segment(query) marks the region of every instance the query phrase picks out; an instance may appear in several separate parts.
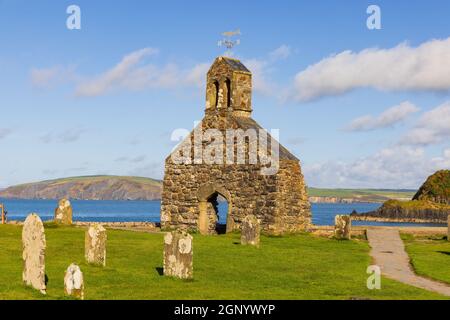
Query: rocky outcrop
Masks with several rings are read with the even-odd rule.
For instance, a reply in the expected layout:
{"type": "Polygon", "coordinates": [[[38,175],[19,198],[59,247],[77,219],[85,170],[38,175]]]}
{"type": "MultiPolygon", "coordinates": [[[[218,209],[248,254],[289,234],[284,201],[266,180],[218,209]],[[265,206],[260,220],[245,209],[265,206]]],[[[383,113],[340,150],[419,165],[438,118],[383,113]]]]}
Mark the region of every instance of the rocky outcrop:
{"type": "Polygon", "coordinates": [[[410,201],[406,201],[390,200],[385,202],[378,210],[362,214],[354,213],[352,215],[353,220],[380,221],[405,222],[418,222],[447,223],[447,218],[450,213],[450,170],[441,170],[430,176],[410,201]]]}
{"type": "Polygon", "coordinates": [[[73,200],[157,200],[161,198],[161,192],[162,186],[160,181],[148,178],[136,177],[104,176],[87,176],[85,177],[76,177],[45,181],[14,186],[8,188],[0,191],[0,198],[33,199],[56,199],[69,198],[73,200]]]}
{"type": "Polygon", "coordinates": [[[440,170],[435,173],[429,177],[426,181],[420,188],[413,198],[413,200],[431,201],[431,202],[443,204],[450,205],[450,170],[440,170]]]}
{"type": "Polygon", "coordinates": [[[408,207],[401,203],[395,204],[391,203],[387,205],[385,204],[377,210],[371,212],[359,214],[354,212],[351,216],[353,220],[374,221],[409,222],[421,223],[425,222],[436,223],[447,223],[447,217],[450,213],[450,208],[432,208],[430,204],[430,208],[422,207],[408,207]]]}

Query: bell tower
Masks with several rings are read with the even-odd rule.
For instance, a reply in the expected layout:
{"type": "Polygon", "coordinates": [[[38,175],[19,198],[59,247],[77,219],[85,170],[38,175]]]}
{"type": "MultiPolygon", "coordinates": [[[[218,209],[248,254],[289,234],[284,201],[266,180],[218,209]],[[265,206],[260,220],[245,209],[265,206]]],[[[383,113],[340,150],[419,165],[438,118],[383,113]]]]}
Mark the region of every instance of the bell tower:
{"type": "Polygon", "coordinates": [[[243,117],[250,117],[252,110],[251,98],[252,94],[252,74],[239,60],[227,57],[217,57],[207,74],[206,101],[206,108],[205,113],[207,116],[212,115],[226,116],[231,115],[243,117]]]}

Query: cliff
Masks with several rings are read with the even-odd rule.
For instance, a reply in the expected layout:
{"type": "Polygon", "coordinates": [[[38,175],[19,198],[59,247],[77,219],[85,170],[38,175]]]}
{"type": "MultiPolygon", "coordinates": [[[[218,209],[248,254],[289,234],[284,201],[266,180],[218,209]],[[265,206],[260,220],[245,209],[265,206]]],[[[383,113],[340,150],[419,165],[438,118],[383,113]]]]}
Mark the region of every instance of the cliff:
{"type": "Polygon", "coordinates": [[[162,186],[161,181],[148,178],[136,177],[106,176],[85,176],[59,179],[18,185],[0,191],[0,198],[33,199],[60,199],[66,197],[70,199],[83,200],[155,200],[160,199],[162,186]]]}
{"type": "Polygon", "coordinates": [[[450,170],[441,170],[430,176],[417,192],[414,196],[412,200],[408,201],[388,200],[376,211],[361,214],[353,213],[352,216],[354,220],[368,220],[389,221],[412,222],[423,222],[446,223],[450,212],[450,170]]]}
{"type": "Polygon", "coordinates": [[[443,223],[447,223],[447,217],[450,213],[450,206],[439,204],[433,202],[421,200],[408,201],[404,202],[395,200],[389,200],[382,205],[378,210],[361,214],[354,213],[351,217],[355,220],[388,221],[395,222],[424,222],[443,223]]]}

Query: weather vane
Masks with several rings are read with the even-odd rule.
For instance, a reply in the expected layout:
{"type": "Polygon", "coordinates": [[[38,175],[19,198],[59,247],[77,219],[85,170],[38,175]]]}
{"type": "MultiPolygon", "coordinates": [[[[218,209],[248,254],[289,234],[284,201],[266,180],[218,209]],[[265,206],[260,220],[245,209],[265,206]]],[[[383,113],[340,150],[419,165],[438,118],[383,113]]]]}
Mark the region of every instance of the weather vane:
{"type": "Polygon", "coordinates": [[[241,35],[240,29],[235,30],[237,31],[233,31],[223,32],[222,34],[225,38],[221,40],[218,42],[218,46],[221,47],[223,46],[227,48],[227,50],[224,55],[231,56],[233,54],[231,50],[235,46],[240,44],[240,39],[233,40],[232,37],[234,36],[241,35]]]}

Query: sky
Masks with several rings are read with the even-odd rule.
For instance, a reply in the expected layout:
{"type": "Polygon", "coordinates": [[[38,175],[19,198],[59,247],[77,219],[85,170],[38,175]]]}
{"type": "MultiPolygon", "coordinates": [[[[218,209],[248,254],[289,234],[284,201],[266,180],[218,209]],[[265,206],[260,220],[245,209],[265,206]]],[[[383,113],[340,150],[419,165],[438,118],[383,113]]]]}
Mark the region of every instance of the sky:
{"type": "Polygon", "coordinates": [[[171,141],[171,133],[178,128],[192,129],[204,114],[206,72],[216,57],[224,54],[225,49],[217,45],[224,31],[240,29],[240,44],[233,49],[233,56],[241,60],[253,73],[253,117],[266,129],[280,129],[280,142],[300,158],[307,185],[318,187],[365,188],[417,188],[433,171],[450,168],[450,4],[445,0],[415,1],[255,1],[164,1],[0,0],[0,188],[20,183],[71,176],[104,174],[144,176],[161,179],[164,173],[164,160],[177,142],[171,141]],[[81,8],[80,29],[69,29],[67,8],[72,4],[81,8]],[[380,10],[381,29],[368,29],[367,22],[373,12],[367,13],[369,5],[377,5],[380,10]]]}

